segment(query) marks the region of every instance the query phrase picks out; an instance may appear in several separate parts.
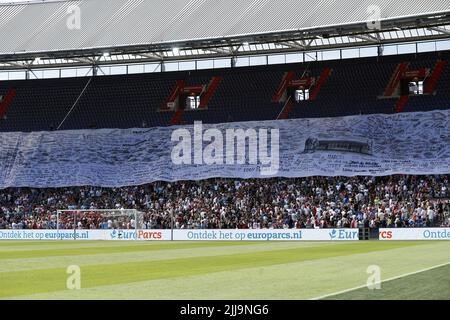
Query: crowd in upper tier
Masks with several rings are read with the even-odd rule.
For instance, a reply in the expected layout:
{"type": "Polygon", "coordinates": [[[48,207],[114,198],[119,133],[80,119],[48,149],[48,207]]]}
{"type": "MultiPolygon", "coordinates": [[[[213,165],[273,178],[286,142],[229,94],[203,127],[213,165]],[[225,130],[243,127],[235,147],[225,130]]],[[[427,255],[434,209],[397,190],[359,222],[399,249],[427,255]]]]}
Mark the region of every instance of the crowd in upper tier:
{"type": "Polygon", "coordinates": [[[99,229],[104,228],[134,228],[138,222],[138,228],[152,229],[167,228],[193,229],[198,228],[355,228],[361,226],[372,227],[431,227],[450,226],[450,175],[428,176],[412,176],[399,175],[384,177],[314,177],[290,179],[283,178],[242,180],[228,179],[213,179],[200,181],[160,182],[139,186],[117,188],[81,187],[46,189],[17,188],[0,190],[0,229],[56,229],[59,222],[59,228],[99,229]],[[66,213],[57,218],[57,209],[136,209],[141,213],[137,221],[133,215],[121,216],[96,212],[66,213]]]}

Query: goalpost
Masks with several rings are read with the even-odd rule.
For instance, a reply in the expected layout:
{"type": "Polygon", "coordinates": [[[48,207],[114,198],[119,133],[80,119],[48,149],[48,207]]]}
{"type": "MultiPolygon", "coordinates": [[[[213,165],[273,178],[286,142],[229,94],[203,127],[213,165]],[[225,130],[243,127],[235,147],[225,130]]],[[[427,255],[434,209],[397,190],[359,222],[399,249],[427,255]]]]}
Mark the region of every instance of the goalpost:
{"type": "Polygon", "coordinates": [[[63,230],[73,230],[75,239],[77,230],[113,230],[113,229],[133,231],[137,232],[140,229],[144,229],[144,217],[143,213],[135,209],[68,209],[66,210],[57,210],[57,231],[58,233],[63,230]]]}

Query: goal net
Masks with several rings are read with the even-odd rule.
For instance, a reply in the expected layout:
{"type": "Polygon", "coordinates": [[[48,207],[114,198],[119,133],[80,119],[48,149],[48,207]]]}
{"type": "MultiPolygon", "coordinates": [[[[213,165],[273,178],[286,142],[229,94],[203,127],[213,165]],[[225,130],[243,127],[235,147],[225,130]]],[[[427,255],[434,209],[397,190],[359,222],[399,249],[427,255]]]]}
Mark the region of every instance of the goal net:
{"type": "Polygon", "coordinates": [[[57,210],[57,229],[62,230],[106,230],[110,229],[133,230],[142,229],[143,223],[143,213],[133,209],[90,209],[86,210],[57,210]]]}

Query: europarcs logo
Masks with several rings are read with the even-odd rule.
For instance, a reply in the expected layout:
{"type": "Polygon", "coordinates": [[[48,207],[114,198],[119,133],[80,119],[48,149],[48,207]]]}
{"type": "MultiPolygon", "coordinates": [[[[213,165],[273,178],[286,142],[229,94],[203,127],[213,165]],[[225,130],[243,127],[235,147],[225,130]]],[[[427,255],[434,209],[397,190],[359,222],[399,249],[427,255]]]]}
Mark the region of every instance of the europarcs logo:
{"type": "Polygon", "coordinates": [[[358,230],[353,230],[349,231],[348,229],[332,229],[329,233],[330,239],[333,240],[351,240],[358,239],[358,230]]]}
{"type": "Polygon", "coordinates": [[[128,231],[120,229],[115,229],[110,232],[111,239],[116,240],[137,239],[136,238],[136,232],[134,231],[128,231]]]}

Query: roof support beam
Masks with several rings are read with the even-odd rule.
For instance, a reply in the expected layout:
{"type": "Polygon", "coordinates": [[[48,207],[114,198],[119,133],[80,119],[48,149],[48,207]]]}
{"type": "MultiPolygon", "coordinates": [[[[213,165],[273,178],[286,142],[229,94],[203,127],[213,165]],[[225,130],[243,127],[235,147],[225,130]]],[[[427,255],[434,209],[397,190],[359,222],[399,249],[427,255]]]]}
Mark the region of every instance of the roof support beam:
{"type": "Polygon", "coordinates": [[[433,34],[423,34],[419,32],[413,32],[417,27],[404,28],[401,24],[400,33],[391,31],[395,29],[390,25],[376,32],[367,30],[365,25],[345,30],[330,31],[324,32],[312,31],[307,34],[296,31],[288,34],[284,32],[252,38],[237,37],[232,39],[220,39],[216,41],[182,42],[163,45],[141,45],[111,48],[95,49],[85,49],[57,52],[21,53],[0,55],[0,70],[57,68],[72,67],[91,67],[95,65],[105,65],[187,60],[215,58],[228,58],[240,56],[280,54],[295,52],[302,52],[338,49],[353,48],[370,44],[379,45],[397,44],[409,42],[427,41],[449,39],[450,31],[450,20],[449,23],[440,26],[430,25],[419,27],[434,30],[433,34]],[[171,54],[174,47],[183,49],[183,55],[171,54]],[[251,43],[250,47],[244,44],[251,43]],[[109,55],[102,54],[107,51],[109,55]],[[318,42],[317,39],[324,39],[318,42]]]}
{"type": "MultiPolygon", "coordinates": [[[[5,64],[13,67],[22,68],[27,68],[28,65],[29,64],[23,61],[16,61],[14,62],[2,62],[2,64],[5,64]]],[[[1,66],[0,68],[1,70],[1,66]]]]}
{"type": "Polygon", "coordinates": [[[136,56],[140,56],[145,58],[157,60],[163,60],[164,58],[164,57],[163,53],[159,53],[154,52],[150,53],[142,53],[136,54],[136,56]]]}
{"type": "Polygon", "coordinates": [[[369,42],[375,43],[379,43],[380,42],[380,38],[378,34],[378,37],[374,37],[368,34],[365,35],[349,35],[349,37],[350,37],[363,40],[369,42]]]}
{"type": "Polygon", "coordinates": [[[286,46],[291,48],[303,50],[307,49],[310,45],[312,43],[313,39],[311,39],[307,45],[304,40],[296,41],[278,42],[278,44],[286,46]]]}
{"type": "Polygon", "coordinates": [[[215,53],[224,54],[232,54],[233,52],[233,48],[227,47],[223,47],[225,48],[208,48],[207,51],[210,51],[215,53]]]}
{"type": "Polygon", "coordinates": [[[446,29],[439,27],[432,27],[428,28],[428,30],[432,30],[435,31],[448,35],[450,35],[450,31],[446,29]]]}

